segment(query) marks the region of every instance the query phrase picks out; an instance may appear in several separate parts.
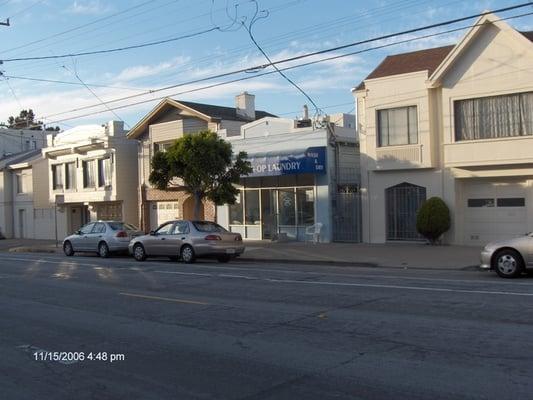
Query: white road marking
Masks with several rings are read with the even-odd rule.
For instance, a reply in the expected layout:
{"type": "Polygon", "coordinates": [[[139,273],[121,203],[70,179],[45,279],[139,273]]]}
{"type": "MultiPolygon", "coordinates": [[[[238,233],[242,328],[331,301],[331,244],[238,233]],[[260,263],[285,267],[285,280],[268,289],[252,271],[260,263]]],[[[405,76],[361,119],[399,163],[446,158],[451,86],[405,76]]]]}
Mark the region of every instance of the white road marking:
{"type": "Polygon", "coordinates": [[[214,275],[207,273],[197,273],[189,272],[171,271],[153,271],[155,272],[165,274],[173,274],[184,275],[201,276],[205,276],[210,277],[214,275]]]}
{"type": "Polygon", "coordinates": [[[139,298],[151,300],[155,300],[171,302],[187,304],[200,305],[209,305],[208,303],[190,300],[172,298],[156,296],[146,295],[134,293],[120,292],[119,295],[124,296],[139,298]]]}

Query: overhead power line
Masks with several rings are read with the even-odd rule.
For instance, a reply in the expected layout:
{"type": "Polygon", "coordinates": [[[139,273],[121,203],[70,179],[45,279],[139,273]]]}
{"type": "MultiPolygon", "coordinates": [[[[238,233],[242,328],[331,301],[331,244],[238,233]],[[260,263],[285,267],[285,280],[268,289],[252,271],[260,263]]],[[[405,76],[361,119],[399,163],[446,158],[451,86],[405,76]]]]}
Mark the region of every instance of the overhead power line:
{"type": "MultiPolygon", "coordinates": [[[[460,31],[482,25],[480,24],[472,24],[474,25],[465,26],[444,31],[412,38],[397,41],[381,45],[334,56],[291,66],[281,69],[283,71],[295,69],[350,56],[356,55],[375,50],[412,42],[460,31]]],[[[122,109],[152,102],[166,98],[205,90],[238,82],[278,73],[274,70],[238,78],[231,80],[212,84],[175,93],[169,94],[159,97],[139,101],[114,107],[113,106],[112,110],[122,109]]],[[[88,113],[66,118],[55,120],[47,123],[57,123],[86,117],[99,114],[106,111],[99,110],[88,113]]],[[[101,104],[96,105],[87,106],[72,110],[62,112],[51,115],[47,117],[41,117],[41,119],[50,119],[50,117],[96,107],[101,104]]],[[[533,12],[497,19],[500,21],[518,18],[526,16],[533,15],[533,12]]],[[[211,79],[206,77],[204,80],[211,79]]],[[[108,100],[107,104],[111,103],[108,100]]]]}
{"type": "MultiPolygon", "coordinates": [[[[486,12],[446,21],[408,30],[379,37],[351,43],[307,54],[306,57],[323,54],[325,53],[372,42],[378,40],[382,40],[402,35],[419,32],[421,31],[444,26],[460,22],[492,13],[505,12],[533,5],[530,0],[529,2],[502,8],[490,12],[486,12]]],[[[134,49],[153,46],[180,40],[200,35],[220,29],[218,26],[193,33],[168,39],[116,48],[93,51],[56,55],[25,57],[5,59],[1,60],[3,62],[11,62],[37,60],[54,59],[72,57],[85,56],[99,54],[119,52],[134,49]]],[[[291,58],[281,61],[286,62],[297,60],[305,56],[296,56],[291,58]]],[[[257,67],[263,69],[271,65],[281,63],[279,62],[264,64],[257,67]]]]}
{"type": "MultiPolygon", "coordinates": [[[[362,44],[366,44],[405,34],[429,29],[435,26],[443,26],[452,24],[461,21],[486,15],[490,12],[485,12],[475,15],[443,22],[423,27],[386,35],[344,45],[315,52],[307,53],[301,55],[274,61],[270,64],[263,64],[213,75],[155,89],[106,101],[107,105],[144,96],[176,88],[222,78],[248,72],[256,72],[264,69],[268,67],[272,64],[281,64],[314,56],[362,44]]],[[[387,47],[390,45],[384,45],[349,53],[322,59],[286,68],[280,69],[283,71],[333,60],[361,53],[367,51],[387,47]]],[[[405,43],[422,38],[432,37],[463,30],[476,25],[470,25],[442,32],[427,35],[417,38],[394,42],[392,45],[405,43]]],[[[102,104],[93,104],[47,115],[41,118],[49,118],[70,113],[86,110],[100,106],[102,104]]],[[[521,17],[532,14],[530,13],[523,14],[499,19],[503,20],[521,17]]],[[[271,72],[264,74],[253,75],[256,77],[270,74],[271,72]]],[[[493,12],[500,12],[504,9],[500,9],[493,12]]],[[[242,78],[243,81],[249,78],[242,78]]],[[[276,73],[278,71],[271,71],[276,73]]]]}
{"type": "MultiPolygon", "coordinates": [[[[54,83],[70,85],[80,85],[85,86],[78,82],[58,80],[39,78],[23,76],[19,76],[3,74],[7,78],[12,79],[34,81],[39,82],[50,83],[54,83]]],[[[86,83],[87,86],[96,87],[118,89],[124,90],[139,91],[146,91],[146,88],[136,88],[120,86],[89,83],[86,83]]]]}

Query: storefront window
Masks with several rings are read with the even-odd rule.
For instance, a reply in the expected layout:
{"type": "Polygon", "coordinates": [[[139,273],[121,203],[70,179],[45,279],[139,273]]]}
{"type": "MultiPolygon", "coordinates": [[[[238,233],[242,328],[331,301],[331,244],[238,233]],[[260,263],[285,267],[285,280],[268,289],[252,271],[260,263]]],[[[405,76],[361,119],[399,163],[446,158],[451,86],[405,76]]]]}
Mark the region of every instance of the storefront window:
{"type": "Polygon", "coordinates": [[[313,189],[305,188],[296,189],[298,216],[298,225],[314,225],[314,193],[313,189]]]}
{"type": "Polygon", "coordinates": [[[260,225],[260,217],[259,196],[259,190],[245,190],[245,225],[260,225]]]}
{"type": "Polygon", "coordinates": [[[240,191],[236,198],[236,200],[235,204],[231,205],[229,205],[229,220],[231,225],[242,225],[243,223],[243,193],[244,192],[240,191]]]}
{"type": "Polygon", "coordinates": [[[295,198],[295,194],[294,189],[280,189],[278,192],[279,214],[279,225],[296,225],[295,198]]]}

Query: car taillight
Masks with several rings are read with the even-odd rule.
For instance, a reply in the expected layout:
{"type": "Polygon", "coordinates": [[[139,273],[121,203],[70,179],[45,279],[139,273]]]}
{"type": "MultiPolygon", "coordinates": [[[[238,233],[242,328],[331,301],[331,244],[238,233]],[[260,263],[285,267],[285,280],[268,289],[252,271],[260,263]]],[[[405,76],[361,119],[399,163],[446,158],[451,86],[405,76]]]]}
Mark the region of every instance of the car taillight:
{"type": "Polygon", "coordinates": [[[205,236],[204,240],[222,240],[220,236],[216,235],[213,235],[212,234],[205,236]]]}
{"type": "Polygon", "coordinates": [[[235,238],[235,241],[242,241],[242,237],[239,233],[235,238]]]}
{"type": "Polygon", "coordinates": [[[118,233],[117,231],[116,237],[121,238],[127,238],[128,236],[127,232],[123,231],[119,231],[118,233]]]}

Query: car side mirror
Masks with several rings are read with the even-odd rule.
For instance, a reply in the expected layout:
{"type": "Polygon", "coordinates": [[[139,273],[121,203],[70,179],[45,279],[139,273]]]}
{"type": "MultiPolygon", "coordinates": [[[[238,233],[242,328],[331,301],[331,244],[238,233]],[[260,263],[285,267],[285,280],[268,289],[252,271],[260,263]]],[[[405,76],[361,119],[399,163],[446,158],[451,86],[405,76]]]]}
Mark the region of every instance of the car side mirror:
{"type": "Polygon", "coordinates": [[[81,230],[78,230],[74,233],[77,235],[81,235],[82,234],[81,230]]]}
{"type": "Polygon", "coordinates": [[[156,235],[155,231],[151,230],[149,233],[150,236],[155,236],[156,235]]]}

